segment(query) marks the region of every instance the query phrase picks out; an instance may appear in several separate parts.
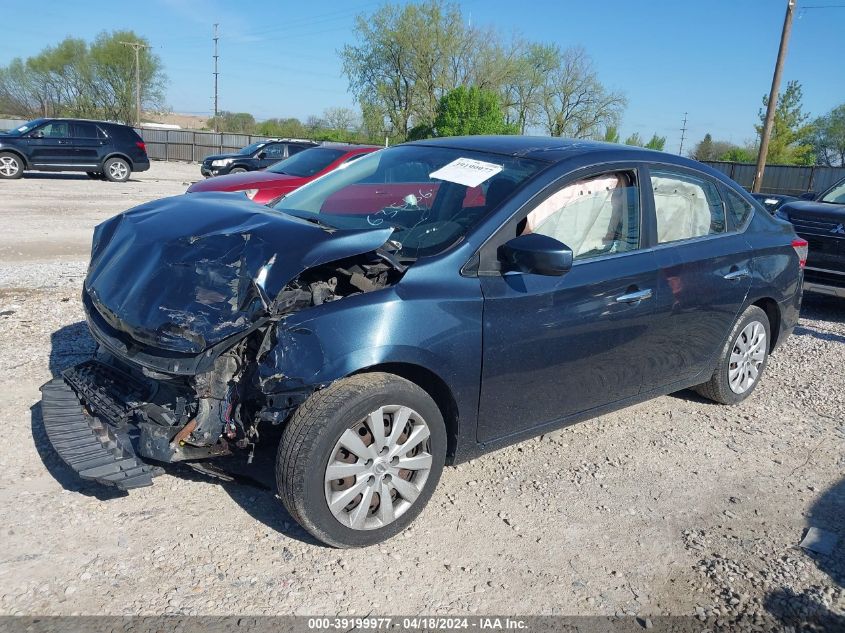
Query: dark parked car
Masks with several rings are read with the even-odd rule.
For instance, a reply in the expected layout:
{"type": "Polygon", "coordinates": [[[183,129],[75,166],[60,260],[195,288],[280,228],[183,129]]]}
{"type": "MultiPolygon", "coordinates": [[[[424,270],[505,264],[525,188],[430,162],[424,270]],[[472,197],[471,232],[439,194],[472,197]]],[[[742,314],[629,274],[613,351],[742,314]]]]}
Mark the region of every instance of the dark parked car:
{"type": "Polygon", "coordinates": [[[204,460],[234,453],[248,459],[270,425],[283,428],[275,465],[279,493],[290,514],[320,540],[340,547],[374,544],[402,531],[427,504],[445,464],[454,464],[521,440],[689,386],[718,403],[737,404],[754,392],[772,351],[788,337],[798,318],[806,244],[788,224],[763,212],[745,191],[717,171],[678,156],[610,144],[526,137],[457,137],[410,143],[373,153],[304,186],[269,208],[220,192],[151,201],[97,226],[83,296],[90,331],[99,346],[95,356],[43,386],[43,417],[48,436],[60,456],[84,478],[126,489],[151,484],[159,463],[204,460]],[[353,210],[338,203],[349,189],[373,199],[353,210]]]}
{"type": "Polygon", "coordinates": [[[805,289],[811,291],[845,298],[845,178],[811,200],[795,200],[781,206],[776,213],[777,217],[787,220],[793,224],[797,234],[809,242],[809,254],[805,272],[805,289]]]}
{"type": "Polygon", "coordinates": [[[135,130],[126,125],[100,121],[73,119],[42,118],[36,119],[0,136],[0,178],[11,179],[22,177],[24,171],[83,171],[93,178],[105,178],[115,183],[127,181],[133,171],[139,172],[150,169],[145,144],[135,130]]]}
{"type": "Polygon", "coordinates": [[[231,174],[201,181],[194,183],[187,189],[187,193],[217,191],[244,192],[247,197],[257,203],[264,204],[289,193],[309,182],[331,171],[380,148],[375,146],[355,145],[331,146],[325,145],[304,150],[263,170],[255,172],[231,174]]]}
{"type": "Polygon", "coordinates": [[[305,149],[318,146],[316,142],[303,139],[272,139],[265,141],[255,142],[235,152],[206,156],[201,165],[201,174],[206,177],[218,176],[259,170],[268,167],[305,149]]]}
{"type": "Polygon", "coordinates": [[[794,201],[799,199],[798,197],[781,194],[751,193],[752,196],[766,208],[766,210],[773,214],[785,203],[794,201]]]}

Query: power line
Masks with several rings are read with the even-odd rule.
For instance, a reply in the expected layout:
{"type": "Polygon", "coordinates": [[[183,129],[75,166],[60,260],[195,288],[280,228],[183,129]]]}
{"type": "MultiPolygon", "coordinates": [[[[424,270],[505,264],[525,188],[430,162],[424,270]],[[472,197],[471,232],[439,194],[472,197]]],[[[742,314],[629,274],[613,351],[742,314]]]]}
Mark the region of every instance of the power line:
{"type": "Polygon", "coordinates": [[[219,74],[218,69],[218,39],[219,41],[218,28],[219,24],[215,23],[213,26],[213,37],[214,47],[213,51],[214,69],[213,73],[214,79],[214,126],[215,132],[217,131],[218,121],[218,115],[219,111],[218,106],[218,78],[219,74]]]}
{"type": "Polygon", "coordinates": [[[130,42],[120,41],[122,45],[131,47],[134,51],[135,57],[135,73],[136,95],[136,116],[138,128],[141,126],[141,109],[140,68],[139,53],[141,49],[147,48],[151,48],[149,45],[138,42],[130,42]]]}
{"type": "Polygon", "coordinates": [[[680,144],[678,154],[682,156],[683,147],[685,139],[685,134],[687,130],[687,117],[688,113],[686,111],[684,114],[683,125],[681,129],[682,134],[681,135],[680,144]]]}

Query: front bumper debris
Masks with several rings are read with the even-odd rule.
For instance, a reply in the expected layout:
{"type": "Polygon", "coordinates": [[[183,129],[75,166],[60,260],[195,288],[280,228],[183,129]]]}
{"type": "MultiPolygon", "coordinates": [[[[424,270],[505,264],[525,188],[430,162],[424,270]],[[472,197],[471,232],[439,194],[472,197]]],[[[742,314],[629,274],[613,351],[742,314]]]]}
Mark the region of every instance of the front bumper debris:
{"type": "Polygon", "coordinates": [[[42,386],[42,417],[48,439],[59,456],[66,463],[84,479],[125,490],[152,485],[152,477],[164,473],[161,468],[143,462],[137,456],[127,435],[119,433],[117,428],[101,420],[87,411],[65,378],[56,378],[42,386]]]}

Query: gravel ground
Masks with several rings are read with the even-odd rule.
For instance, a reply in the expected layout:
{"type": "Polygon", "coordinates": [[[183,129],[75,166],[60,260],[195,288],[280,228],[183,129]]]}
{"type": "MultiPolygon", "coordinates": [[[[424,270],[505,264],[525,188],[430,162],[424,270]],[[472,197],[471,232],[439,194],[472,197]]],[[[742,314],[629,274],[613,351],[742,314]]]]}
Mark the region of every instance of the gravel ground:
{"type": "MultiPolygon", "coordinates": [[[[446,471],[428,508],[408,531],[386,544],[365,550],[339,551],[316,544],[289,518],[272,490],[256,485],[222,484],[182,467],[171,468],[150,487],[123,494],[80,481],[49,449],[41,422],[38,387],[66,366],[85,358],[93,346],[84,325],[79,295],[94,224],[140,201],[179,193],[199,175],[197,165],[156,163],[124,186],[70,175],[42,175],[0,183],[0,212],[5,230],[0,235],[0,422],[7,438],[0,448],[0,536],[0,614],[311,614],[460,613],[692,615],[722,619],[830,614],[845,628],[845,389],[845,302],[808,295],[797,331],[771,360],[763,383],[747,402],[732,408],[716,406],[684,391],[525,442],[446,471]],[[797,546],[810,525],[836,534],[839,543],[829,556],[808,553],[797,546]]],[[[273,458],[269,448],[258,462],[273,458]]]]}

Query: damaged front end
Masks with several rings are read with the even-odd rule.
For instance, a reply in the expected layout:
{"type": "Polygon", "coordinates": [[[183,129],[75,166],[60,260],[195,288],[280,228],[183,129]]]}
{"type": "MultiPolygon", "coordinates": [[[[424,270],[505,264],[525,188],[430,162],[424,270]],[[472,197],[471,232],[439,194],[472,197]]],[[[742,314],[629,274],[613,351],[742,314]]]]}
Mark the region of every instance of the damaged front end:
{"type": "Polygon", "coordinates": [[[335,230],[259,207],[224,193],[166,199],[138,207],[97,226],[82,297],[90,330],[99,347],[95,357],[70,369],[42,387],[42,413],[48,437],[60,456],[84,478],[125,489],[146,485],[162,470],[154,463],[191,462],[240,453],[250,462],[263,423],[281,424],[319,385],[304,384],[278,397],[260,369],[261,360],[273,352],[289,315],[354,295],[378,290],[395,283],[405,273],[389,244],[391,229],[335,230]]]}

